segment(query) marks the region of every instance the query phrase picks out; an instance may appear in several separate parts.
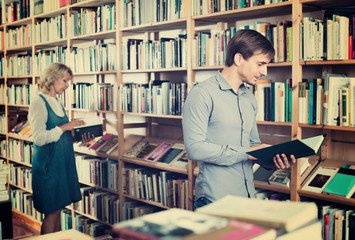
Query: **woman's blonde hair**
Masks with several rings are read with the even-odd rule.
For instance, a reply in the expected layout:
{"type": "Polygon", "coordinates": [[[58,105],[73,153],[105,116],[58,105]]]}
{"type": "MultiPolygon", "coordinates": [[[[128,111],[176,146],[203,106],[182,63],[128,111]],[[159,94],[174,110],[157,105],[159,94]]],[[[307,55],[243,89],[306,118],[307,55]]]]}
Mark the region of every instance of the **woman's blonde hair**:
{"type": "Polygon", "coordinates": [[[39,86],[42,91],[48,90],[46,91],[50,91],[50,86],[53,85],[53,82],[59,79],[63,79],[68,72],[72,78],[73,75],[72,70],[67,66],[65,64],[59,63],[53,63],[47,67],[42,73],[40,77],[39,86]]]}

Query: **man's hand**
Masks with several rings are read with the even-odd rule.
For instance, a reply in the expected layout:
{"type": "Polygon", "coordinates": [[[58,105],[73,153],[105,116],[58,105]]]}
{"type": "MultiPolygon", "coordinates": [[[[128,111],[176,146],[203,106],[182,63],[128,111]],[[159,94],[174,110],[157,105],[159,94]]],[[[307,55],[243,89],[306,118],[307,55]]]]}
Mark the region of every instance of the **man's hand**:
{"type": "Polygon", "coordinates": [[[290,155],[290,159],[289,160],[285,154],[281,154],[281,157],[278,153],[277,155],[273,157],[273,160],[275,164],[276,168],[281,169],[285,169],[291,167],[295,162],[296,164],[296,157],[295,159],[294,155],[290,155]]]}

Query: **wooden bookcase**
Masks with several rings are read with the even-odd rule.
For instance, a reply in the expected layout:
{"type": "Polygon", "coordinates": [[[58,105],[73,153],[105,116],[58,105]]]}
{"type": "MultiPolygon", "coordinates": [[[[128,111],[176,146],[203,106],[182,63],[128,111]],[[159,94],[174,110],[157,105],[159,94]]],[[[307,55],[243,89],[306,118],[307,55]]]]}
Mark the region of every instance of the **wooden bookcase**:
{"type": "MultiPolygon", "coordinates": [[[[57,17],[63,14],[67,16],[67,35],[60,39],[41,42],[35,42],[15,47],[6,47],[0,51],[0,56],[5,60],[12,56],[28,56],[33,60],[38,51],[52,50],[59,45],[67,51],[67,65],[74,67],[69,57],[74,48],[84,42],[89,42],[94,45],[108,41],[116,44],[116,65],[114,69],[105,71],[79,72],[74,73],[73,85],[76,81],[84,81],[90,78],[90,82],[100,83],[113,78],[116,83],[114,89],[117,95],[117,111],[88,110],[73,108],[71,102],[72,93],[68,91],[67,114],[72,118],[92,116],[103,119],[104,129],[119,135],[119,150],[109,155],[100,154],[83,148],[75,147],[76,152],[118,161],[118,191],[114,191],[90,184],[81,183],[86,186],[91,186],[118,196],[120,204],[120,219],[123,219],[123,203],[132,200],[146,205],[164,209],[165,207],[152,201],[143,200],[124,194],[123,189],[123,170],[127,165],[155,169],[162,171],[174,172],[186,175],[189,183],[188,200],[188,209],[193,209],[194,162],[190,160],[186,169],[173,168],[122,157],[123,153],[140,140],[142,136],[132,135],[137,132],[141,135],[158,141],[167,140],[173,142],[179,142],[183,141],[181,122],[182,116],[144,113],[121,112],[120,107],[120,85],[135,79],[142,79],[147,82],[154,80],[169,80],[186,83],[189,91],[194,83],[203,80],[199,75],[222,69],[223,65],[202,67],[193,65],[193,39],[196,33],[212,25],[216,28],[220,28],[233,26],[239,21],[255,21],[259,19],[287,16],[292,22],[293,32],[293,55],[292,62],[270,63],[268,69],[271,76],[281,72],[289,78],[293,79],[292,91],[293,95],[292,104],[293,108],[292,123],[258,121],[259,132],[267,134],[261,136],[262,141],[273,144],[286,140],[301,138],[317,134],[328,134],[321,151],[322,162],[330,159],[346,162],[355,163],[351,156],[355,153],[351,145],[355,142],[354,133],[355,127],[347,127],[300,124],[298,120],[298,84],[307,73],[314,71],[321,75],[327,72],[341,73],[346,72],[350,76],[355,76],[353,69],[355,60],[307,61],[300,61],[299,30],[303,14],[310,14],[326,7],[355,7],[354,3],[344,0],[335,1],[329,0],[295,0],[259,6],[200,15],[194,15],[190,6],[194,0],[185,0],[186,6],[184,16],[178,19],[128,26],[122,24],[122,0],[87,0],[82,2],[68,5],[49,12],[33,16],[13,22],[1,24],[0,29],[6,33],[12,29],[23,26],[29,26],[34,30],[35,24],[44,20],[57,17]],[[176,35],[175,31],[186,34],[186,66],[181,67],[127,70],[122,70],[122,54],[121,43],[129,39],[138,36],[143,39],[157,40],[161,37],[171,34],[176,35]],[[106,31],[75,36],[71,34],[72,25],[69,17],[76,11],[87,8],[91,9],[104,4],[116,5],[116,28],[106,31]],[[278,138],[277,132],[287,138],[278,138]]],[[[290,194],[291,201],[300,201],[302,196],[351,206],[355,206],[355,200],[313,193],[301,190],[300,173],[300,167],[297,163],[292,169],[291,184],[290,188],[275,186],[259,182],[255,182],[256,187],[268,190],[290,194]]],[[[39,77],[33,65],[30,74],[10,75],[6,64],[4,68],[4,76],[0,76],[0,82],[4,87],[3,96],[4,100],[0,105],[0,110],[5,116],[28,111],[28,105],[7,103],[6,87],[15,84],[21,85],[26,84],[36,86],[39,77]]],[[[23,141],[31,143],[31,139],[8,133],[11,127],[8,122],[6,131],[0,134],[7,144],[12,139],[23,141]]],[[[31,165],[8,157],[9,152],[5,155],[0,156],[10,164],[15,163],[30,169],[31,165]]],[[[83,213],[71,207],[73,218],[77,213],[98,221],[103,222],[89,215],[83,213]]],[[[10,184],[14,187],[30,193],[30,189],[10,184]]],[[[5,0],[1,6],[5,8],[5,0]]]]}

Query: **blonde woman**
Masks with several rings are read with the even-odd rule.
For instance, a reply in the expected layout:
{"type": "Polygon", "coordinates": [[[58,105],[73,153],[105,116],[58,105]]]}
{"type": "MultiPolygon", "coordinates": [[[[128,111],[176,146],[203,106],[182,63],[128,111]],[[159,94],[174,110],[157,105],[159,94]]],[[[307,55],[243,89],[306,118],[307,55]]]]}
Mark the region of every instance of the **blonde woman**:
{"type": "Polygon", "coordinates": [[[60,231],[60,211],[66,206],[81,199],[80,187],[75,164],[75,160],[71,130],[77,126],[83,125],[85,121],[79,120],[75,120],[69,121],[64,108],[57,96],[63,93],[69,86],[69,82],[73,76],[71,69],[65,65],[60,63],[54,63],[47,67],[44,71],[40,78],[39,86],[41,91],[39,95],[35,97],[30,106],[28,119],[31,126],[34,141],[34,145],[32,169],[32,181],[34,208],[45,215],[41,228],[41,234],[43,234],[60,231]]]}

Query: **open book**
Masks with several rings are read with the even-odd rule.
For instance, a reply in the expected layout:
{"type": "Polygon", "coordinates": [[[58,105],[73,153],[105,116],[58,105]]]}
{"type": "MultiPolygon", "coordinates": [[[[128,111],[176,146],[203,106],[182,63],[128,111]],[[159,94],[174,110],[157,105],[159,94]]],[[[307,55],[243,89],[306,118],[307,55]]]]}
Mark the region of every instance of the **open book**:
{"type": "Polygon", "coordinates": [[[248,152],[246,153],[258,159],[258,164],[265,166],[270,166],[270,167],[274,166],[273,158],[275,155],[284,153],[288,157],[293,154],[297,158],[308,157],[306,156],[316,155],[322,144],[324,140],[324,136],[322,135],[304,139],[301,140],[297,139],[268,147],[248,152]]]}

